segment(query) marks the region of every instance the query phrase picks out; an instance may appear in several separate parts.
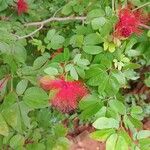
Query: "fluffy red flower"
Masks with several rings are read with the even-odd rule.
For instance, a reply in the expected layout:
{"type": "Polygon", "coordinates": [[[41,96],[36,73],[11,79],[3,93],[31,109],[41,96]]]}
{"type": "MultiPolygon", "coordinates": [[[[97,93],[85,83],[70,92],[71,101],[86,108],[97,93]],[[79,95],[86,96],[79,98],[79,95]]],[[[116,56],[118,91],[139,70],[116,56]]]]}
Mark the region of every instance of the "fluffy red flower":
{"type": "Polygon", "coordinates": [[[41,87],[46,90],[53,90],[55,91],[54,98],[53,96],[51,103],[52,101],[52,106],[53,106],[58,110],[65,113],[70,113],[70,112],[75,110],[77,107],[78,102],[80,99],[88,94],[88,92],[85,86],[81,82],[77,81],[66,81],[62,79],[54,79],[56,80],[47,77],[43,77],[42,79],[41,77],[40,83],[41,87]]]}
{"type": "Polygon", "coordinates": [[[116,25],[115,28],[114,36],[115,35],[117,37],[121,37],[126,38],[130,36],[134,33],[138,34],[141,33],[141,30],[139,29],[142,24],[145,23],[148,18],[146,18],[142,12],[142,11],[137,10],[135,11],[131,10],[131,8],[127,7],[126,8],[122,8],[119,12],[119,20],[116,25]]]}
{"type": "Polygon", "coordinates": [[[28,10],[28,5],[26,1],[24,0],[18,0],[17,5],[18,16],[19,15],[23,14],[21,13],[26,13],[28,10]]]}

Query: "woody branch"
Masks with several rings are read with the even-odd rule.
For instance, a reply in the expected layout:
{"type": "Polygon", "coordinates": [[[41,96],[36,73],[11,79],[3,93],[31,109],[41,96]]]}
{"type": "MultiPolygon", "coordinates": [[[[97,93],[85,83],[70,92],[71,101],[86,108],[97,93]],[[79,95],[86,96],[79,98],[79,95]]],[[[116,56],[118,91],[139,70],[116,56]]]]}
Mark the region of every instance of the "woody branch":
{"type": "Polygon", "coordinates": [[[32,32],[27,35],[23,36],[20,36],[16,35],[16,36],[18,40],[26,38],[31,37],[43,28],[45,24],[52,22],[58,21],[56,22],[71,21],[79,21],[83,22],[87,19],[86,18],[85,16],[75,16],[77,17],[73,16],[69,16],[67,17],[61,17],[63,18],[59,17],[52,17],[48,19],[42,21],[36,22],[26,23],[23,25],[27,27],[32,26],[41,26],[39,28],[32,32]]]}

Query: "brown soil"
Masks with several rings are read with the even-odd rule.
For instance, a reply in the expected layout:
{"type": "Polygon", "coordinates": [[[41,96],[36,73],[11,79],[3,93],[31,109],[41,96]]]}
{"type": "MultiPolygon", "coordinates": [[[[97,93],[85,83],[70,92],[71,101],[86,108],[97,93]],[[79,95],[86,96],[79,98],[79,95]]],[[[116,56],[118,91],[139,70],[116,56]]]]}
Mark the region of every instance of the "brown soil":
{"type": "Polygon", "coordinates": [[[89,137],[89,132],[87,131],[85,131],[83,132],[76,137],[72,140],[73,144],[71,145],[70,150],[105,150],[105,144],[94,140],[89,137]]]}

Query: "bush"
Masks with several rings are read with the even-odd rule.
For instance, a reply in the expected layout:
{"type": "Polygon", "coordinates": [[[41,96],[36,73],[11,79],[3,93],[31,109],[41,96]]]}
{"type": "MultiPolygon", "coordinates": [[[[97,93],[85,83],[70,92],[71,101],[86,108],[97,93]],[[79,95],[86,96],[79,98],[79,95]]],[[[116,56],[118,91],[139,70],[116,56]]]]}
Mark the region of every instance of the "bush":
{"type": "Polygon", "coordinates": [[[150,53],[149,44],[150,40],[149,13],[150,9],[147,7],[150,3],[145,0],[134,0],[131,4],[124,0],[119,1],[81,0],[74,0],[70,1],[64,0],[59,1],[55,0],[50,1],[32,0],[1,0],[0,5],[0,94],[0,147],[3,149],[24,149],[30,150],[34,149],[45,150],[69,149],[69,142],[67,136],[72,129],[74,119],[78,118],[82,124],[87,123],[91,124],[96,130],[89,135],[94,139],[99,141],[106,142],[106,150],[123,150],[134,149],[148,150],[150,141],[149,142],[150,131],[143,129],[142,120],[150,114],[148,103],[146,101],[146,91],[138,92],[134,86],[137,82],[144,84],[148,92],[150,85],[150,72],[147,71],[150,64],[150,53]]]}

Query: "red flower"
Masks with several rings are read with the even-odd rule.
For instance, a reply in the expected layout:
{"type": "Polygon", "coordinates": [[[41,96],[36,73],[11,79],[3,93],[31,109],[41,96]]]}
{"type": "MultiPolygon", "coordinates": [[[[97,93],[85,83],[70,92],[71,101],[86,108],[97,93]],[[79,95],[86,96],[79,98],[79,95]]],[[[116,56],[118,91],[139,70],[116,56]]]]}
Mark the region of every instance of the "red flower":
{"type": "Polygon", "coordinates": [[[114,36],[119,37],[121,37],[126,38],[130,36],[134,33],[139,34],[141,33],[141,30],[139,28],[143,25],[141,24],[145,23],[148,18],[142,13],[143,12],[138,10],[134,11],[130,9],[132,8],[127,7],[126,8],[122,8],[119,12],[119,20],[116,25],[115,28],[114,36]]]}
{"type": "Polygon", "coordinates": [[[17,5],[18,15],[22,15],[20,14],[25,13],[28,11],[28,5],[26,1],[24,0],[18,0],[17,5]]]}
{"type": "Polygon", "coordinates": [[[46,90],[54,90],[55,92],[54,97],[52,99],[52,106],[53,106],[58,110],[65,113],[69,113],[77,108],[78,101],[83,97],[87,95],[88,93],[86,87],[81,82],[77,81],[66,81],[62,79],[51,79],[47,77],[43,77],[42,79],[41,77],[40,83],[41,87],[46,90]]]}

